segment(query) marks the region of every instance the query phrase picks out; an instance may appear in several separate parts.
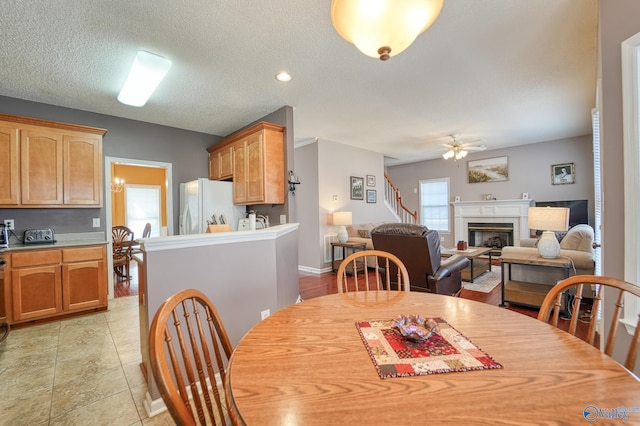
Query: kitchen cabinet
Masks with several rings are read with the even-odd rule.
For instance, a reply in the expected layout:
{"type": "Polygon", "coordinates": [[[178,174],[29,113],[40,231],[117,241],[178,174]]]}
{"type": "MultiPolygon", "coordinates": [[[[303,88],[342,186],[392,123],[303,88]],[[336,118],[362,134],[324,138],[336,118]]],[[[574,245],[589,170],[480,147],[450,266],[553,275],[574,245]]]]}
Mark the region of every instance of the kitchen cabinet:
{"type": "Polygon", "coordinates": [[[19,159],[19,129],[14,123],[0,123],[0,152],[4,153],[0,157],[0,205],[11,206],[16,206],[19,202],[19,194],[20,190],[19,177],[20,168],[19,159]]]}
{"type": "Polygon", "coordinates": [[[210,155],[210,176],[221,176],[226,165],[221,154],[231,147],[232,157],[232,177],[234,185],[234,203],[241,205],[268,204],[283,204],[285,200],[284,127],[269,122],[260,122],[231,136],[218,144],[207,148],[210,155]],[[219,153],[218,160],[212,159],[211,154],[219,153]],[[222,172],[217,174],[211,170],[222,172]]]}
{"type": "Polygon", "coordinates": [[[102,137],[106,130],[10,115],[0,114],[0,147],[9,149],[10,157],[0,160],[7,165],[0,172],[0,207],[102,207],[102,137]]]}
{"type": "Polygon", "coordinates": [[[9,261],[5,273],[6,286],[10,289],[8,323],[15,323],[43,319],[88,310],[107,309],[106,249],[103,245],[56,249],[44,249],[30,250],[8,253],[9,261]]]}
{"type": "Polygon", "coordinates": [[[214,180],[227,180],[233,178],[233,146],[226,146],[222,148],[214,150],[209,153],[209,179],[214,180]]]}

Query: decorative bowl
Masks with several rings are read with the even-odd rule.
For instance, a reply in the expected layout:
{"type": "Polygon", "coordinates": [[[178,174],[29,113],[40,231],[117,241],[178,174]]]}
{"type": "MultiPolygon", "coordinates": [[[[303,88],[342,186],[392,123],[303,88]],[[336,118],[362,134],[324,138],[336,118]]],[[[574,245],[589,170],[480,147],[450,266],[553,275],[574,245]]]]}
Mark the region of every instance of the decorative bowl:
{"type": "Polygon", "coordinates": [[[423,342],[435,335],[440,333],[439,327],[436,321],[431,318],[425,318],[419,315],[400,315],[394,319],[393,327],[399,330],[399,331],[405,339],[415,342],[423,342]]]}

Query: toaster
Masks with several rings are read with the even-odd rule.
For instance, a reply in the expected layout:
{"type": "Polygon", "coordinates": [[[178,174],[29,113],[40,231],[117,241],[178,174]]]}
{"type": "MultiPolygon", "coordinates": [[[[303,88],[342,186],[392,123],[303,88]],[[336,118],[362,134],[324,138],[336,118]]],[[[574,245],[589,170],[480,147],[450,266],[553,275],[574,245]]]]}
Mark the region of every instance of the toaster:
{"type": "Polygon", "coordinates": [[[30,229],[24,231],[24,236],[23,241],[25,245],[40,244],[52,244],[56,242],[54,236],[54,231],[50,227],[45,229],[30,229]]]}

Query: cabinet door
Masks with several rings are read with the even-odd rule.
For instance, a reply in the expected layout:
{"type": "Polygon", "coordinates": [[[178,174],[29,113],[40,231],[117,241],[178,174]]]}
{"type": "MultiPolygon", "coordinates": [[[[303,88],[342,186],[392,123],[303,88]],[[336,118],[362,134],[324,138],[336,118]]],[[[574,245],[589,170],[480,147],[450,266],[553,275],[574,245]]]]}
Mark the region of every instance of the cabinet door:
{"type": "Polygon", "coordinates": [[[21,130],[21,201],[23,205],[63,205],[63,139],[60,133],[43,129],[21,130]]]}
{"type": "Polygon", "coordinates": [[[64,205],[102,206],[102,162],[101,137],[92,135],[64,135],[63,139],[64,167],[64,205]]]}
{"type": "Polygon", "coordinates": [[[233,147],[227,147],[222,150],[219,155],[220,159],[220,179],[228,179],[233,177],[233,147]]]}
{"type": "Polygon", "coordinates": [[[234,145],[233,150],[233,172],[234,182],[233,186],[234,200],[234,204],[245,204],[247,201],[247,180],[246,147],[246,141],[242,141],[234,145]]]}
{"type": "Polygon", "coordinates": [[[262,132],[258,132],[250,137],[247,141],[246,157],[247,169],[247,202],[259,202],[264,201],[264,162],[262,136],[262,132]]]}
{"type": "Polygon", "coordinates": [[[19,147],[18,128],[10,123],[0,123],[0,154],[0,185],[0,205],[7,206],[14,206],[19,204],[20,200],[19,172],[20,168],[19,161],[19,147]]]}
{"type": "Polygon", "coordinates": [[[209,180],[217,180],[221,178],[220,156],[218,152],[210,152],[209,155],[209,180]]]}
{"type": "Polygon", "coordinates": [[[11,277],[13,308],[13,321],[21,321],[43,318],[58,314],[62,312],[61,278],[61,269],[59,265],[50,265],[48,266],[32,267],[12,270],[11,277]]]}
{"type": "Polygon", "coordinates": [[[97,260],[93,261],[65,264],[62,265],[62,278],[63,288],[62,292],[63,308],[64,312],[89,309],[102,307],[107,305],[106,261],[102,260],[97,260]]]}

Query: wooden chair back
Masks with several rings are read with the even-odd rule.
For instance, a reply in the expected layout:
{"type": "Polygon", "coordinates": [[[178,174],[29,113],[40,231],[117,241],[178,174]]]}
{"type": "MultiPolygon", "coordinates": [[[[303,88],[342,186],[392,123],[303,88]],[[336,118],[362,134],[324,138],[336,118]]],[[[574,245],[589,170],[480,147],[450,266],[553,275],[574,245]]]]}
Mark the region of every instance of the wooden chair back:
{"type": "Polygon", "coordinates": [[[397,290],[410,291],[409,275],[405,266],[398,257],[390,253],[379,250],[365,250],[356,252],[346,257],[341,263],[337,272],[337,287],[339,293],[354,291],[387,290],[397,290]],[[372,257],[376,259],[373,264],[380,265],[374,270],[367,270],[368,259],[372,257]],[[392,271],[398,272],[392,275],[392,271]]]}
{"type": "MultiPolygon", "coordinates": [[[[561,281],[552,288],[545,298],[539,312],[538,319],[557,327],[561,311],[566,311],[571,316],[567,332],[576,335],[578,323],[588,321],[588,329],[584,340],[597,347],[596,332],[597,314],[602,307],[603,288],[612,290],[606,292],[607,297],[614,297],[615,303],[615,308],[609,320],[610,324],[607,331],[607,338],[604,353],[611,357],[613,352],[625,293],[629,293],[640,298],[640,286],[613,277],[590,275],[577,275],[561,281]],[[590,313],[581,313],[580,308],[583,303],[585,288],[588,296],[593,296],[593,304],[590,309],[590,313]]],[[[631,371],[634,369],[637,355],[638,344],[640,333],[640,316],[636,321],[636,328],[628,349],[624,366],[631,371]]]]}
{"type": "Polygon", "coordinates": [[[150,236],[151,232],[151,224],[147,222],[143,230],[142,238],[147,238],[150,236]]]}
{"type": "Polygon", "coordinates": [[[121,225],[112,226],[112,238],[113,260],[114,271],[115,271],[117,275],[128,280],[130,278],[129,274],[130,264],[132,257],[132,250],[134,242],[134,234],[129,227],[121,225]]]}
{"type": "Polygon", "coordinates": [[[229,424],[223,386],[226,374],[225,368],[232,353],[232,348],[223,324],[214,305],[204,293],[194,289],[185,289],[168,298],[156,312],[150,328],[149,345],[151,370],[161,395],[172,417],[177,424],[184,425],[209,424],[229,424]]]}

